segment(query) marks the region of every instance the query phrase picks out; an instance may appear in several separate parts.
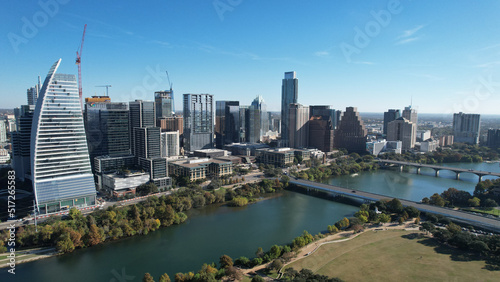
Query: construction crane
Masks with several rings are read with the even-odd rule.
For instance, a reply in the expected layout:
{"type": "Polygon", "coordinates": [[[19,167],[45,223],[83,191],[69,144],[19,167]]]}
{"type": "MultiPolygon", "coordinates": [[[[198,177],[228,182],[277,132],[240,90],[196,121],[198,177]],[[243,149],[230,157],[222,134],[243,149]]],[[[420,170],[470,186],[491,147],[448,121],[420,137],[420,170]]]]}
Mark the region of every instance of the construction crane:
{"type": "Polygon", "coordinates": [[[87,24],[85,24],[80,47],[76,52],[77,57],[76,58],[76,63],[78,66],[78,78],[79,96],[81,105],[83,108],[82,97],[82,86],[81,67],[81,57],[84,40],[87,24]]]}
{"type": "Polygon", "coordinates": [[[175,114],[175,105],[174,94],[172,88],[172,83],[170,81],[168,71],[166,71],[168,82],[170,87],[170,91],[172,100],[172,114],[175,114]]]}
{"type": "Polygon", "coordinates": [[[108,91],[109,87],[112,87],[112,85],[100,85],[98,86],[94,86],[97,87],[106,87],[106,96],[108,96],[109,98],[108,91]]]}

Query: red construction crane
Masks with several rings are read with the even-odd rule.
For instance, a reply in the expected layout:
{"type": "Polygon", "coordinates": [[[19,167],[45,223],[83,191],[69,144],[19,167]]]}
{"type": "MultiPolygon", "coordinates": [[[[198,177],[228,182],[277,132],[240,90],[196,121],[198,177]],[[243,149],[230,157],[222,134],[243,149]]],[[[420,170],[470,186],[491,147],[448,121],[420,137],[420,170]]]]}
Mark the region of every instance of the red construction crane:
{"type": "Polygon", "coordinates": [[[81,105],[83,106],[82,101],[82,87],[81,68],[81,55],[84,42],[84,40],[86,29],[87,24],[85,24],[83,34],[80,48],[76,52],[77,57],[76,58],[76,63],[78,66],[78,78],[79,96],[81,105]]]}

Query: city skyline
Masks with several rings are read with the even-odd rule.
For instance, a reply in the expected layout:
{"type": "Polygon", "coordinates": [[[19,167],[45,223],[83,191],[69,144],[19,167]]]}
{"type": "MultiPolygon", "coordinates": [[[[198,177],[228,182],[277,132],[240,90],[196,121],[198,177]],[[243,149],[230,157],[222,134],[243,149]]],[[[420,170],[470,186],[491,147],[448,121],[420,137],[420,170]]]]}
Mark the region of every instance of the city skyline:
{"type": "Polygon", "coordinates": [[[181,95],[187,93],[212,93],[216,100],[240,100],[249,96],[262,95],[267,102],[269,111],[279,112],[281,100],[281,80],[284,72],[295,71],[300,79],[300,95],[298,102],[305,105],[325,104],[337,109],[355,106],[362,112],[383,112],[391,108],[401,108],[412,103],[419,113],[468,113],[495,114],[500,70],[499,58],[500,44],[494,35],[498,33],[500,19],[496,15],[500,4],[493,1],[474,3],[464,2],[419,3],[407,1],[377,1],[372,3],[322,2],[314,6],[302,4],[286,5],[281,2],[260,2],[236,1],[225,10],[211,2],[198,2],[194,5],[167,1],[158,3],[146,13],[135,14],[144,9],[141,3],[110,4],[98,2],[89,4],[53,0],[53,6],[44,6],[35,1],[4,4],[6,24],[0,28],[4,36],[1,42],[3,67],[0,74],[6,80],[0,89],[3,102],[1,108],[13,108],[26,103],[25,90],[37,84],[37,77],[45,72],[45,66],[62,56],[61,72],[77,75],[77,68],[72,62],[81,40],[84,24],[88,24],[82,55],[83,96],[104,95],[105,89],[94,86],[108,84],[110,96],[113,102],[128,102],[136,99],[153,100],[155,91],[168,90],[167,69],[177,97],[175,105],[178,110],[182,107],[181,95]],[[257,14],[261,20],[247,24],[257,14]],[[464,22],[456,14],[467,16],[468,21],[464,22]],[[56,35],[64,37],[64,41],[55,40],[56,35]],[[157,16],[169,12],[169,18],[157,16]]]}

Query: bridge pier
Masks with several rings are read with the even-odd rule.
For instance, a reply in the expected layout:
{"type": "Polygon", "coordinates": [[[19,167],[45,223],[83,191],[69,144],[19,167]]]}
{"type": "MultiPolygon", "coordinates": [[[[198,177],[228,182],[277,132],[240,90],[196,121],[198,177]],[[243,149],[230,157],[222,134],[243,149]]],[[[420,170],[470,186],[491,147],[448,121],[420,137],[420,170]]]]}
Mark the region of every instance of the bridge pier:
{"type": "Polygon", "coordinates": [[[402,165],[399,166],[399,171],[402,172],[403,172],[403,170],[404,166],[402,165]]]}
{"type": "Polygon", "coordinates": [[[479,177],[478,183],[479,182],[483,181],[482,180],[483,175],[478,175],[479,177]]]}
{"type": "Polygon", "coordinates": [[[438,177],[439,175],[439,170],[435,170],[435,177],[438,177]]]}
{"type": "Polygon", "coordinates": [[[422,168],[418,167],[417,166],[416,173],[419,174],[420,174],[420,169],[422,168]]]}
{"type": "Polygon", "coordinates": [[[456,180],[460,180],[460,172],[456,172],[456,180]]]}

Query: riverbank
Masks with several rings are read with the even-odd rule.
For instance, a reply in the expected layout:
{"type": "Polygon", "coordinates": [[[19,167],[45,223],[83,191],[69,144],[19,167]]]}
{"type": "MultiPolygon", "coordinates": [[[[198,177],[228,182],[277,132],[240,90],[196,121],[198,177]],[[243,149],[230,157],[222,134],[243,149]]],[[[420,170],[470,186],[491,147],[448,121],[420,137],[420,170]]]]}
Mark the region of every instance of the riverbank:
{"type": "MultiPolygon", "coordinates": [[[[51,247],[47,248],[36,248],[17,251],[15,253],[15,265],[16,265],[33,261],[51,257],[59,255],[55,248],[51,247]]],[[[10,260],[11,258],[9,257],[10,253],[9,252],[0,254],[0,268],[4,268],[9,267],[10,260]]]]}

